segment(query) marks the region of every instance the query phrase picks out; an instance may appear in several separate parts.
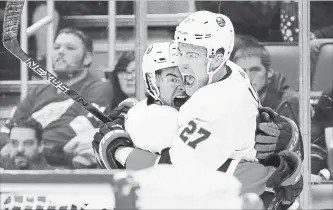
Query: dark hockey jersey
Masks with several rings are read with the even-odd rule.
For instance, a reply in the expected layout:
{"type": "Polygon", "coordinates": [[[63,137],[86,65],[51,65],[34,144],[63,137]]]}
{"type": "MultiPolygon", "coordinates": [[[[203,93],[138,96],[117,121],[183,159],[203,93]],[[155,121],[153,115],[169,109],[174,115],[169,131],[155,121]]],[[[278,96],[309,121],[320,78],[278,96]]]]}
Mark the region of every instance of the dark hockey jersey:
{"type": "MultiPolygon", "coordinates": [[[[51,85],[42,85],[30,90],[26,98],[17,105],[11,120],[7,121],[6,125],[8,126],[13,120],[28,117],[32,117],[40,123],[44,127],[43,135],[43,139],[45,146],[45,154],[46,158],[51,165],[66,165],[70,162],[70,158],[64,154],[63,149],[67,142],[81,132],[90,129],[96,128],[100,126],[101,122],[91,114],[73,101],[73,100],[61,92],[51,85]]],[[[113,97],[112,87],[110,83],[102,80],[89,73],[86,77],[71,86],[76,92],[97,107],[101,112],[107,112],[110,108],[111,101],[113,97]]]]}

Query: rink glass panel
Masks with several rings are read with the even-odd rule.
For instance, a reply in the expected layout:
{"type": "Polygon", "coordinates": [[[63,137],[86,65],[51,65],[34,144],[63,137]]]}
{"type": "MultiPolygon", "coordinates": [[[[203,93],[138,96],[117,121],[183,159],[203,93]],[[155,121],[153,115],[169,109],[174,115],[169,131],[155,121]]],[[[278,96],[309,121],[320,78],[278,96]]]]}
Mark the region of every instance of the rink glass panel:
{"type": "Polygon", "coordinates": [[[333,148],[333,102],[332,98],[333,78],[333,24],[332,13],[325,15],[325,12],[333,11],[333,1],[311,1],[310,6],[311,13],[310,18],[310,39],[308,48],[310,56],[310,65],[309,63],[310,78],[311,98],[310,103],[313,109],[311,117],[312,117],[310,137],[311,141],[311,152],[312,156],[310,160],[309,174],[311,174],[312,199],[313,199],[312,207],[317,209],[326,206],[333,206],[332,195],[333,154],[332,156],[333,148]]]}
{"type": "MultiPolygon", "coordinates": [[[[154,41],[166,41],[172,38],[175,27],[185,16],[174,14],[193,12],[196,6],[200,6],[200,3],[192,1],[170,1],[170,7],[164,3],[160,6],[157,1],[132,1],[129,11],[120,6],[113,3],[101,2],[96,8],[102,8],[101,11],[96,11],[83,15],[63,14],[62,23],[58,24],[77,26],[87,32],[94,39],[94,55],[91,72],[99,76],[108,78],[122,53],[126,51],[134,51],[136,62],[136,95],[138,99],[143,99],[144,87],[140,71],[142,55],[147,46],[154,41]],[[108,8],[117,8],[117,11],[111,11],[108,16],[108,8]],[[116,19],[112,15],[117,14],[116,19]]],[[[309,103],[314,106],[324,86],[331,87],[329,84],[333,79],[325,76],[318,71],[310,78],[310,58],[308,37],[310,37],[309,11],[310,7],[309,1],[302,1],[287,3],[270,1],[267,11],[272,10],[274,14],[279,13],[273,17],[265,18],[268,30],[261,33],[251,31],[247,34],[256,34],[269,51],[272,57],[272,68],[278,72],[283,73],[289,86],[300,95],[300,104],[299,119],[295,119],[300,125],[305,146],[304,172],[305,184],[301,202],[304,208],[310,207],[309,199],[310,193],[310,140],[311,136],[310,123],[311,117],[309,103]],[[283,5],[279,11],[273,9],[277,5],[283,5]],[[310,81],[313,81],[312,87],[310,81]]],[[[13,106],[20,101],[20,96],[25,96],[28,89],[41,83],[45,83],[31,73],[31,71],[22,67],[19,74],[16,58],[9,58],[8,69],[12,68],[18,75],[11,75],[5,80],[1,79],[0,83],[1,97],[1,124],[8,117],[13,106]]],[[[31,55],[37,54],[33,41],[22,33],[21,40],[28,40],[26,47],[31,55]]],[[[317,185],[313,186],[317,192],[326,192],[321,187],[329,190],[331,185],[317,185]]],[[[26,27],[31,25],[32,11],[27,10],[26,27]]],[[[206,5],[208,10],[221,10],[221,5],[214,6],[214,2],[210,5],[206,5]]],[[[262,23],[257,22],[258,28],[262,27],[262,23]]],[[[263,7],[267,6],[263,1],[257,1],[263,3],[263,7]]],[[[331,65],[331,69],[323,70],[324,73],[332,69],[331,65]]],[[[332,47],[328,43],[328,50],[332,47]]],[[[60,1],[55,4],[65,3],[60,1]]],[[[52,52],[50,49],[44,52],[52,52]]],[[[3,75],[9,75],[9,71],[3,75]]]]}

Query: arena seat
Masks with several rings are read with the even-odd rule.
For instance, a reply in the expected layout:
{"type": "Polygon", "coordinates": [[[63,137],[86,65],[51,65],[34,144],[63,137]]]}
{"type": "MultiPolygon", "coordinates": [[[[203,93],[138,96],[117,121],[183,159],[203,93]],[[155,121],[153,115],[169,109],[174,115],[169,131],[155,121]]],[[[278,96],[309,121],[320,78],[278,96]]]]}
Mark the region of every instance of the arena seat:
{"type": "Polygon", "coordinates": [[[299,49],[298,45],[287,44],[277,43],[263,43],[270,54],[271,56],[272,67],[274,71],[282,73],[286,78],[287,83],[292,89],[296,91],[298,90],[299,78],[299,64],[300,60],[299,55],[299,49]]]}
{"type": "Polygon", "coordinates": [[[315,91],[320,91],[327,90],[333,87],[333,39],[327,39],[325,43],[324,42],[320,48],[320,50],[314,76],[312,90],[315,91]]]}

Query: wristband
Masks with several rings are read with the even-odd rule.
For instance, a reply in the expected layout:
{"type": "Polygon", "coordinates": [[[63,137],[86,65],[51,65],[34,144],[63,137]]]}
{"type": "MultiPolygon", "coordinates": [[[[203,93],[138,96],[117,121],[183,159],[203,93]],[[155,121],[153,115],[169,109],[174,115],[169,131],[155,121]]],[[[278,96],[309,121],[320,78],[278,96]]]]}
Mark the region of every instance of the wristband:
{"type": "Polygon", "coordinates": [[[322,169],[321,171],[320,169],[319,175],[326,179],[327,180],[329,180],[331,175],[328,169],[322,169]]]}

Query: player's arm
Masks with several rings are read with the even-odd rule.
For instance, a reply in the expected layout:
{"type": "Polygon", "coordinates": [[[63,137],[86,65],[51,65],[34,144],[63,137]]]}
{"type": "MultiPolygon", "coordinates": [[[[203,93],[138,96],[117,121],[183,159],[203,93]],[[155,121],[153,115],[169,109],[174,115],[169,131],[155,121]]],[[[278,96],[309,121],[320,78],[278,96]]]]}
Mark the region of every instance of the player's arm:
{"type": "MultiPolygon", "coordinates": [[[[142,150],[138,148],[130,147],[125,147],[121,146],[114,149],[115,153],[114,156],[115,160],[119,161],[122,165],[129,169],[141,169],[149,167],[159,163],[171,163],[170,156],[168,148],[162,151],[162,155],[155,154],[147,151],[142,150]]],[[[287,138],[292,140],[292,133],[286,133],[285,127],[281,126],[277,126],[272,134],[269,132],[265,133],[261,132],[256,132],[256,139],[258,143],[264,140],[270,140],[275,139],[277,140],[282,138],[284,140],[287,138]]],[[[120,114],[123,111],[124,107],[119,107],[121,108],[116,108],[116,111],[111,112],[113,119],[116,119],[120,114]]],[[[258,123],[265,125],[260,129],[266,130],[268,129],[268,125],[265,120],[261,120],[263,121],[258,123]]],[[[258,152],[259,156],[261,154],[269,155],[267,150],[267,153],[264,147],[262,153],[258,152]]],[[[128,106],[124,109],[126,113],[129,108],[128,106]]],[[[264,111],[260,112],[264,114],[264,111]]]]}
{"type": "Polygon", "coordinates": [[[95,157],[101,168],[114,169],[128,169],[137,170],[147,168],[153,166],[158,163],[159,159],[159,155],[146,151],[136,148],[134,148],[133,144],[127,132],[123,129],[122,125],[111,122],[104,125],[100,128],[99,132],[95,134],[93,143],[92,144],[94,149],[95,157]]]}
{"type": "Polygon", "coordinates": [[[136,169],[142,169],[150,167],[156,164],[159,158],[159,155],[146,151],[134,147],[132,141],[127,133],[124,128],[124,122],[128,111],[138,102],[134,99],[126,99],[110,112],[109,117],[114,121],[102,126],[96,134],[95,134],[93,143],[92,143],[95,154],[95,156],[101,168],[115,169],[119,168],[136,169]]]}

